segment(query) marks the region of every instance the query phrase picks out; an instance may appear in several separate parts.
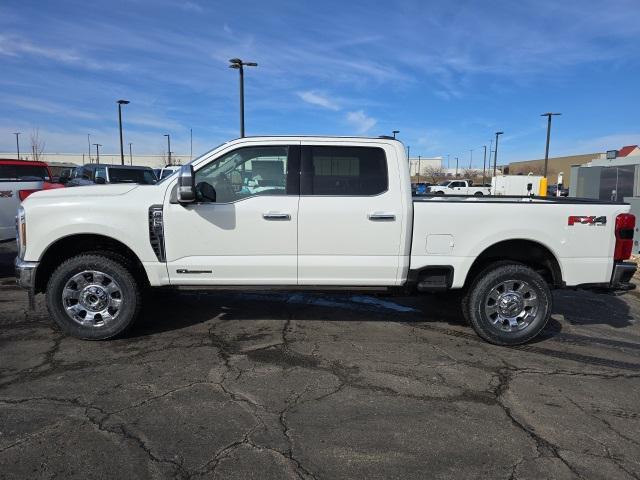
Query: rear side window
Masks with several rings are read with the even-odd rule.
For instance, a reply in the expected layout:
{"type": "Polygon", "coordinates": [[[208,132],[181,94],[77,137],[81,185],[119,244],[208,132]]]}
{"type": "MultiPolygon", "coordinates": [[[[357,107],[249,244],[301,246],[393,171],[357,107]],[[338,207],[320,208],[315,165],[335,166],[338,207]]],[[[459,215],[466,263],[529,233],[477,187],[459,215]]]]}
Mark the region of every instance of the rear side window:
{"type": "Polygon", "coordinates": [[[30,165],[0,165],[0,181],[38,181],[49,180],[49,175],[47,170],[44,166],[30,165]]]}
{"type": "Polygon", "coordinates": [[[383,149],[375,147],[350,147],[313,146],[304,148],[301,181],[301,195],[351,196],[370,196],[382,193],[388,189],[388,177],[386,157],[383,149]]]}
{"type": "Polygon", "coordinates": [[[155,175],[151,169],[130,169],[111,167],[109,170],[109,179],[110,183],[126,183],[151,184],[156,183],[155,175]]]}

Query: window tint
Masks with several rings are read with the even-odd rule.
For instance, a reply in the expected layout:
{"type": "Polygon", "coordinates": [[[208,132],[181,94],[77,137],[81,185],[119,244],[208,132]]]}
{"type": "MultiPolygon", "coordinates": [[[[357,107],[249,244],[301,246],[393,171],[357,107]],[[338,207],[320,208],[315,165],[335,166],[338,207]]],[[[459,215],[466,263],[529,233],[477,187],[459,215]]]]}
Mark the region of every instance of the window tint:
{"type": "Polygon", "coordinates": [[[47,168],[41,166],[27,165],[0,165],[0,181],[36,181],[49,180],[47,168]]]}
{"type": "Polygon", "coordinates": [[[338,147],[312,146],[305,152],[303,163],[303,195],[358,196],[378,195],[388,189],[388,178],[386,158],[383,149],[374,147],[338,147]]]}
{"type": "Polygon", "coordinates": [[[298,194],[287,187],[287,173],[290,166],[288,161],[289,147],[283,146],[266,146],[262,147],[247,147],[238,149],[228,153],[210,163],[196,172],[195,178],[197,202],[203,202],[212,201],[213,189],[217,203],[226,203],[257,195],[275,195],[298,194]]]}

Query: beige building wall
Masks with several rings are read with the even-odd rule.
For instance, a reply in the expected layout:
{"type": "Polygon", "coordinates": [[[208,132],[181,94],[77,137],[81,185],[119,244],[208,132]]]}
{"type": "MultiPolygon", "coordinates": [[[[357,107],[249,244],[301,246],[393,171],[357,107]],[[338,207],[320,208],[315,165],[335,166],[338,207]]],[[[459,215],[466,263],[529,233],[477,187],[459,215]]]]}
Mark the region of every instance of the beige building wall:
{"type": "MultiPolygon", "coordinates": [[[[582,165],[600,157],[603,152],[595,152],[595,153],[549,158],[548,163],[548,176],[549,184],[553,184],[557,182],[558,173],[563,172],[563,185],[569,186],[571,171],[571,166],[576,165],[582,165]]],[[[531,160],[514,162],[508,163],[509,174],[514,175],[521,174],[525,175],[531,173],[535,175],[542,175],[544,170],[544,159],[531,160]]]]}

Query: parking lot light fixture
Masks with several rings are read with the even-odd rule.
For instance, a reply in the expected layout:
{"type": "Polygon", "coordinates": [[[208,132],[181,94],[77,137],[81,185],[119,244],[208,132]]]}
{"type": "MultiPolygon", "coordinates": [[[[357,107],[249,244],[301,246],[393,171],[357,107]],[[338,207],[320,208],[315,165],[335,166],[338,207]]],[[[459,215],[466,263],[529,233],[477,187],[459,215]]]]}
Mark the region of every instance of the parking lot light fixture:
{"type": "Polygon", "coordinates": [[[392,132],[394,140],[395,138],[396,140],[396,134],[400,133],[400,131],[398,130],[393,130],[392,132]]]}
{"type": "Polygon", "coordinates": [[[130,101],[121,99],[117,101],[118,107],[119,132],[120,140],[121,165],[125,164],[124,158],[123,141],[122,116],[122,105],[126,105],[130,103],[130,101]]]}
{"type": "Polygon", "coordinates": [[[96,144],[92,144],[96,147],[96,162],[98,165],[99,161],[99,147],[103,146],[100,144],[94,143],[96,144]]]}
{"type": "Polygon", "coordinates": [[[240,136],[241,138],[245,136],[244,109],[244,66],[256,67],[259,65],[255,62],[245,62],[238,58],[233,58],[229,60],[230,63],[229,68],[237,69],[239,71],[240,89],[240,136]]]}
{"type": "Polygon", "coordinates": [[[130,161],[130,165],[132,165],[132,144],[130,141],[129,146],[130,161]]]}
{"type": "Polygon", "coordinates": [[[487,151],[487,146],[485,145],[483,146],[484,150],[483,169],[483,182],[482,180],[483,185],[485,184],[486,180],[486,174],[485,176],[486,170],[487,151]]]}
{"type": "Polygon", "coordinates": [[[494,162],[493,175],[495,178],[497,170],[497,165],[498,145],[499,135],[501,135],[505,133],[503,131],[499,131],[495,133],[495,143],[494,158],[494,162]]]}
{"type": "Polygon", "coordinates": [[[17,155],[17,159],[20,160],[20,150],[19,139],[19,135],[21,135],[21,132],[14,132],[14,134],[16,137],[16,143],[17,155]]]}
{"type": "Polygon", "coordinates": [[[547,117],[547,128],[546,141],[545,156],[544,163],[543,176],[546,180],[548,171],[548,160],[549,154],[550,138],[551,126],[552,116],[558,116],[562,113],[557,113],[547,112],[540,115],[547,117]]]}
{"type": "Polygon", "coordinates": [[[170,136],[170,134],[164,134],[165,137],[167,137],[167,143],[168,161],[168,165],[172,165],[171,158],[170,136]]]}

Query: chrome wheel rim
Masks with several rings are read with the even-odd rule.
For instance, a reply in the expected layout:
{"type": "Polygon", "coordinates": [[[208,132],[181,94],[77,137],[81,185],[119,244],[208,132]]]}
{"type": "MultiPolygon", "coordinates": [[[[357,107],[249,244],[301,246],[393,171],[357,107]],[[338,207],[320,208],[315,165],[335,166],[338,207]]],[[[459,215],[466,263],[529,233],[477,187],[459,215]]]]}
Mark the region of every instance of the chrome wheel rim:
{"type": "Polygon", "coordinates": [[[66,283],[63,289],[62,296],[63,306],[68,316],[74,321],[82,326],[97,327],[103,327],[114,321],[120,313],[123,299],[123,292],[118,283],[109,275],[103,272],[92,270],[86,270],[71,277],[66,283]]]}
{"type": "Polygon", "coordinates": [[[534,289],[528,282],[521,280],[509,280],[500,283],[491,289],[486,299],[484,307],[485,314],[495,327],[504,332],[513,332],[522,330],[528,326],[535,318],[538,312],[539,306],[539,299],[534,289]]]}

